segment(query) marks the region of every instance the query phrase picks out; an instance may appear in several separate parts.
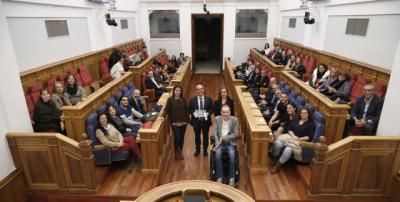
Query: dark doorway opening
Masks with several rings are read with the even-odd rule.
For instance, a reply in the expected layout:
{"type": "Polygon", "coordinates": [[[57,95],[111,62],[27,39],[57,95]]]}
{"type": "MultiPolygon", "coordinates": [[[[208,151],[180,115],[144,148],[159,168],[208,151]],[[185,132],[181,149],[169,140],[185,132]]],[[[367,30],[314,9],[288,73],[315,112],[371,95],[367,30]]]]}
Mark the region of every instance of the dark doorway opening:
{"type": "Polygon", "coordinates": [[[223,51],[223,14],[192,14],[192,48],[193,66],[195,73],[220,73],[222,69],[223,51]]]}

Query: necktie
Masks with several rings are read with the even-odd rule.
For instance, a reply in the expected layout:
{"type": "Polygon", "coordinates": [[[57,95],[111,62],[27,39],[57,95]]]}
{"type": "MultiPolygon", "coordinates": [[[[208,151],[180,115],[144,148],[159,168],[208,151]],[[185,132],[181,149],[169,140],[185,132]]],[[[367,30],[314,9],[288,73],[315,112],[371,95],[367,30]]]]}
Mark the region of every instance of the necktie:
{"type": "Polygon", "coordinates": [[[199,105],[200,110],[204,109],[204,102],[203,97],[200,97],[200,107],[199,105]]]}

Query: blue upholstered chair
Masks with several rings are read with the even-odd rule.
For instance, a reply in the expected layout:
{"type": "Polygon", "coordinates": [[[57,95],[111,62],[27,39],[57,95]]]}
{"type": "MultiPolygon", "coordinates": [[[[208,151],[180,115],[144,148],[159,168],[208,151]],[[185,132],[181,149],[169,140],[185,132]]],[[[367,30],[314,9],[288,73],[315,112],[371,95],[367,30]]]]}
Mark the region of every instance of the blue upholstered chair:
{"type": "Polygon", "coordinates": [[[301,96],[297,96],[295,102],[296,108],[299,110],[304,106],[305,102],[303,97],[301,96]]]}
{"type": "Polygon", "coordinates": [[[117,92],[114,96],[115,101],[118,102],[119,102],[119,101],[123,94],[122,92],[117,92]]]}
{"type": "Polygon", "coordinates": [[[285,81],[281,80],[279,83],[279,87],[280,89],[284,89],[285,83],[286,85],[285,81]]]}
{"type": "Polygon", "coordinates": [[[96,112],[98,113],[96,114],[100,114],[108,112],[106,111],[107,109],[106,110],[106,105],[104,104],[102,105],[98,108],[96,112]]]}
{"type": "Polygon", "coordinates": [[[309,114],[314,114],[315,110],[315,108],[310,104],[309,103],[305,103],[304,108],[306,109],[311,113],[309,114]]]}
{"type": "Polygon", "coordinates": [[[127,86],[123,88],[122,88],[121,92],[123,93],[121,94],[125,94],[129,92],[129,88],[127,86]]]}
{"type": "Polygon", "coordinates": [[[111,105],[115,107],[119,106],[118,105],[117,101],[112,97],[113,98],[108,99],[106,103],[108,104],[106,105],[111,105]]]}
{"type": "Polygon", "coordinates": [[[116,152],[111,151],[111,149],[101,144],[98,140],[96,136],[97,122],[97,115],[96,113],[92,113],[87,117],[86,122],[86,130],[88,138],[92,141],[94,155],[95,157],[95,161],[96,165],[107,165],[111,164],[111,162],[115,161],[126,160],[130,156],[130,152],[129,150],[116,153],[116,152]]]}
{"type": "Polygon", "coordinates": [[[129,91],[133,91],[135,88],[134,84],[132,83],[134,82],[130,82],[130,84],[129,82],[127,86],[129,91]]]}

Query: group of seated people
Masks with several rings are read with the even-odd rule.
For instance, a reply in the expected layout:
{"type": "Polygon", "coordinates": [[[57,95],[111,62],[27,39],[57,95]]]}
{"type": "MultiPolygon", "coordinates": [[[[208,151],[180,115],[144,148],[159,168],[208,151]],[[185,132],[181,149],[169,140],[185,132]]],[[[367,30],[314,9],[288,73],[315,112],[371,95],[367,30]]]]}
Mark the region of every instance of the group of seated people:
{"type": "Polygon", "coordinates": [[[262,70],[263,71],[260,70],[259,63],[257,63],[254,65],[252,60],[251,59],[249,55],[248,58],[246,62],[236,67],[234,71],[235,76],[237,79],[241,79],[247,87],[247,89],[251,92],[261,88],[268,88],[268,85],[270,81],[269,77],[267,75],[266,71],[262,70]]]}
{"type": "Polygon", "coordinates": [[[109,56],[108,63],[108,67],[109,67],[112,78],[115,79],[121,77],[124,72],[129,71],[129,67],[131,66],[140,64],[140,63],[148,58],[147,48],[148,47],[144,46],[141,51],[138,52],[132,55],[131,56],[127,54],[127,52],[118,48],[113,49],[111,55],[109,56]]]}
{"type": "Polygon", "coordinates": [[[47,89],[42,89],[40,92],[40,98],[36,105],[34,109],[33,118],[33,127],[35,132],[57,132],[65,134],[65,128],[64,124],[62,120],[62,106],[71,106],[76,105],[82,101],[86,98],[85,90],[78,84],[73,74],[66,76],[64,83],[56,81],[52,95],[47,89]]]}

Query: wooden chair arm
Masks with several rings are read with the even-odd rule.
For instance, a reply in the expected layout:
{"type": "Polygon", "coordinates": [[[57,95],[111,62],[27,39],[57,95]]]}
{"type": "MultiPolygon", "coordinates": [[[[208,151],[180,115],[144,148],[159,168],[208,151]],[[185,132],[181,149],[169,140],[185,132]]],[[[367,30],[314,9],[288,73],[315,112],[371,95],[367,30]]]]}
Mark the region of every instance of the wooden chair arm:
{"type": "Polygon", "coordinates": [[[299,146],[303,148],[308,148],[315,149],[315,143],[308,142],[302,141],[300,143],[299,141],[299,146]]]}

